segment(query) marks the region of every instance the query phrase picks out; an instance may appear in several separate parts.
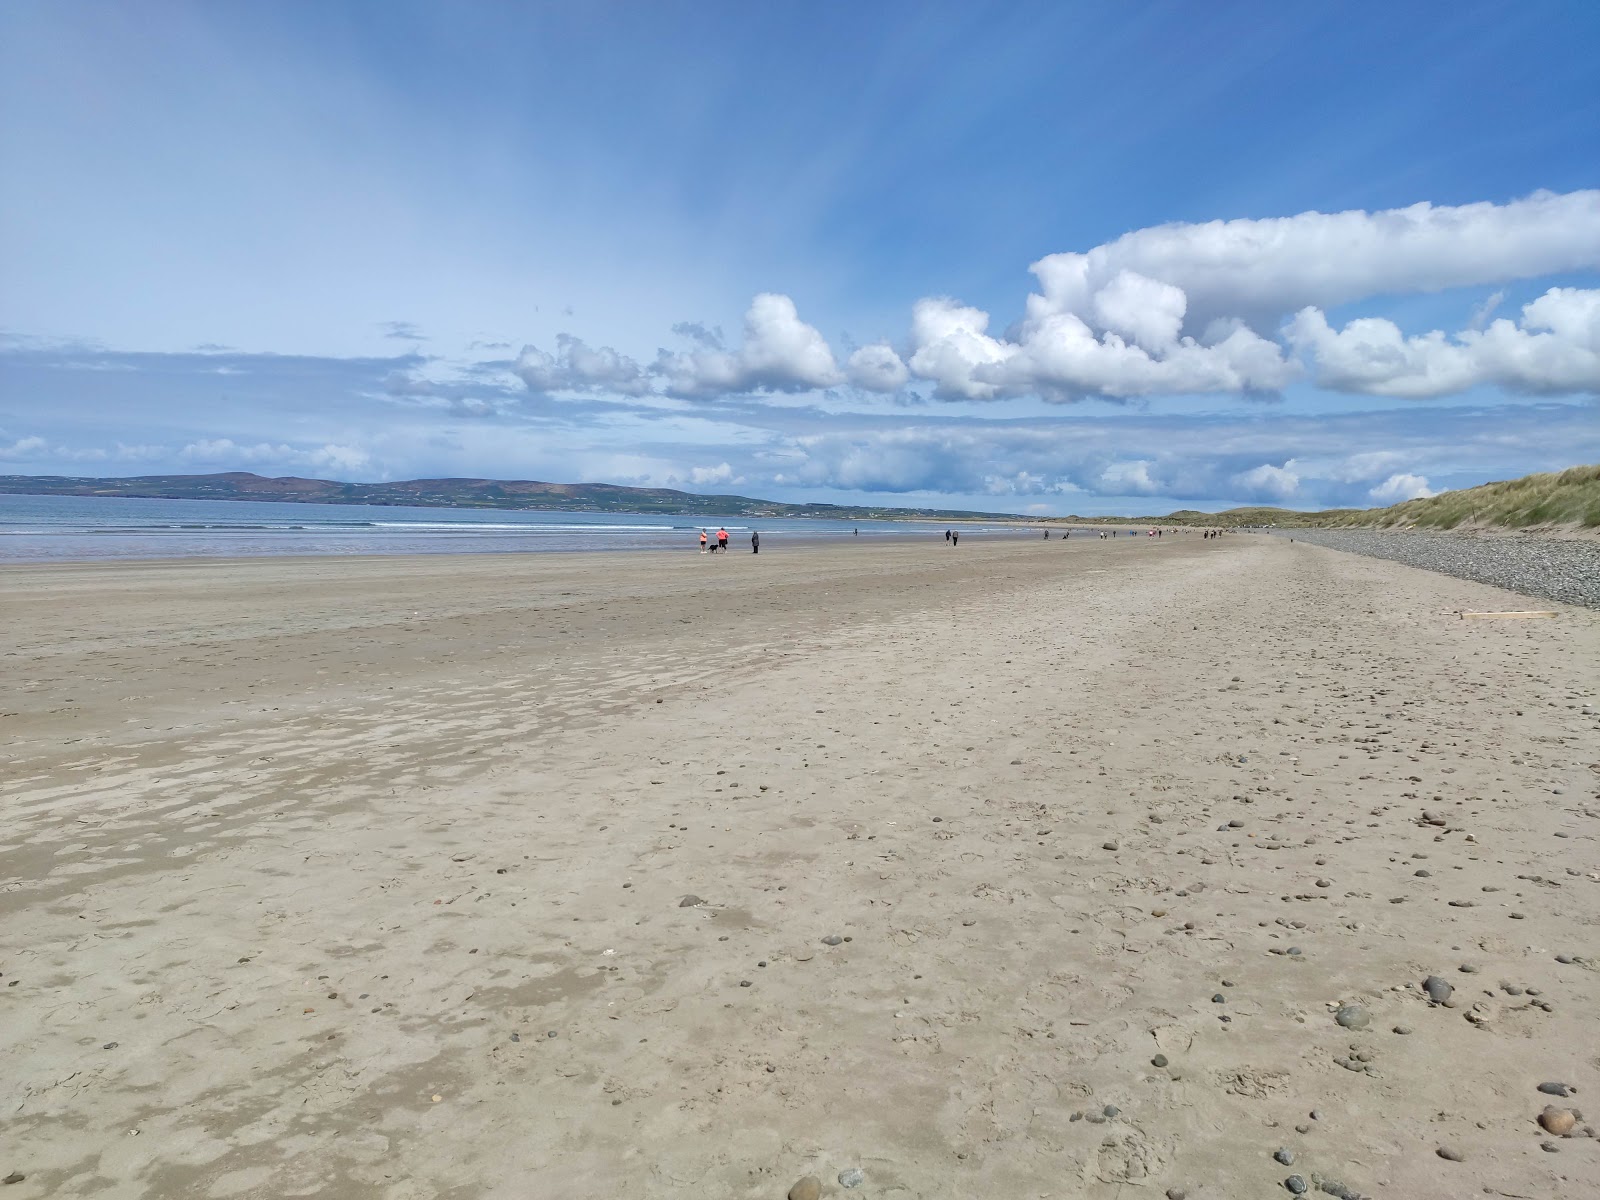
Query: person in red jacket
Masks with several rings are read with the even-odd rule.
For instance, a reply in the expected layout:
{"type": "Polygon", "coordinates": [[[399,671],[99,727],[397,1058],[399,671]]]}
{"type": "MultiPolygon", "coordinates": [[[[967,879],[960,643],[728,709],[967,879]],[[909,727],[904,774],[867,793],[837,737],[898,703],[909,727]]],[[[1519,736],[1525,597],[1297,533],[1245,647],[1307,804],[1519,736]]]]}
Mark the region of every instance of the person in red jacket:
{"type": "Polygon", "coordinates": [[[721,551],[726,552],[729,538],[728,531],[724,528],[719,528],[717,535],[718,546],[721,551]]]}

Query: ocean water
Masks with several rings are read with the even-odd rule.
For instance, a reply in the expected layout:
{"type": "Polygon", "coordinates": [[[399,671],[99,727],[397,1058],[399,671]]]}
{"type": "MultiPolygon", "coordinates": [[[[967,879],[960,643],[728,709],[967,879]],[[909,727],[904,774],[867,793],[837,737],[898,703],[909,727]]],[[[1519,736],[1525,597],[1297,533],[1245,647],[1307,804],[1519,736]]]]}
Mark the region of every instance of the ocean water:
{"type": "MultiPolygon", "coordinates": [[[[240,501],[0,495],[0,561],[32,561],[314,555],[698,549],[698,531],[726,525],[731,549],[748,553],[751,530],[760,530],[764,550],[803,540],[918,536],[942,541],[943,527],[920,522],[876,521],[847,522],[805,518],[704,518],[643,514],[518,511],[240,501]]],[[[962,536],[1037,536],[1036,531],[999,524],[961,526],[962,536]]]]}

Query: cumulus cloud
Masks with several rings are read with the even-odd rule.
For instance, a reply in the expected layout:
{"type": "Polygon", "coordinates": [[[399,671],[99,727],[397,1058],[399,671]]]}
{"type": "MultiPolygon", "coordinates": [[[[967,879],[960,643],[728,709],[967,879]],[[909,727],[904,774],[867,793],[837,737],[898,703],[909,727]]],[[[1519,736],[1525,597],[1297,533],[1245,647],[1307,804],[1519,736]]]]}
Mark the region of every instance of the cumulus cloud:
{"type": "Polygon", "coordinates": [[[886,343],[873,343],[855,350],[847,361],[847,371],[851,383],[866,391],[886,393],[894,392],[905,386],[909,379],[909,370],[896,351],[886,343]]]}
{"type": "Polygon", "coordinates": [[[1600,386],[1585,294],[1558,288],[1527,309],[1521,327],[1497,320],[1476,338],[1471,329],[1450,339],[1438,333],[1409,341],[1387,320],[1353,322],[1344,341],[1325,326],[1324,308],[1385,293],[1417,293],[1600,266],[1600,191],[1565,195],[1542,193],[1513,203],[1438,207],[1426,204],[1382,212],[1307,213],[1285,218],[1170,225],[1140,230],[1084,253],[1054,254],[1032,264],[1042,290],[1030,296],[1015,341],[989,336],[989,314],[948,299],[921,300],[913,311],[911,370],[947,399],[983,400],[1030,393],[1056,399],[1279,390],[1300,375],[1300,363],[1268,335],[1284,315],[1299,310],[1288,332],[1289,342],[1331,386],[1396,395],[1431,397],[1490,381],[1529,391],[1575,391],[1600,386]],[[1479,341],[1476,356],[1456,344],[1479,341]]]}
{"type": "Polygon", "coordinates": [[[800,319],[794,300],[783,294],[763,293],[756,296],[744,317],[744,342],[738,350],[730,352],[706,344],[686,354],[660,353],[654,369],[663,378],[668,392],[684,397],[757,391],[792,392],[829,388],[845,382],[826,339],[817,329],[800,319]]]}
{"type": "Polygon", "coordinates": [[[43,437],[27,436],[16,439],[10,445],[0,445],[0,461],[28,461],[40,456],[42,452],[48,450],[48,443],[43,437]]]}
{"type": "Polygon", "coordinates": [[[1423,203],[1387,211],[1308,212],[1288,217],[1164,225],[1135,231],[1084,253],[1051,254],[1033,265],[1047,304],[1056,311],[1090,312],[1095,296],[1128,271],[1182,290],[1193,316],[1203,323],[1221,317],[1267,319],[1308,306],[1328,307],[1377,295],[1427,292],[1600,267],[1600,189],[1563,194],[1542,192],[1502,205],[1484,202],[1451,207],[1423,203]]]}
{"type": "Polygon", "coordinates": [[[580,338],[561,333],[557,336],[555,354],[550,354],[530,345],[522,347],[513,369],[532,392],[543,394],[554,392],[608,393],[636,396],[652,391],[650,376],[637,362],[609,347],[592,348],[580,338]]]}
{"type": "Polygon", "coordinates": [[[1300,476],[1294,469],[1293,459],[1280,466],[1263,464],[1233,476],[1232,482],[1247,495],[1268,497],[1276,501],[1284,502],[1293,499],[1299,490],[1300,476]]]}
{"type": "Polygon", "coordinates": [[[1394,294],[1415,294],[1600,268],[1600,190],[1559,195],[1543,192],[1504,204],[1414,205],[1408,208],[1166,225],[1138,230],[1087,251],[1051,254],[1031,265],[1039,285],[1014,328],[995,335],[988,312],[948,297],[926,297],[913,303],[906,357],[886,342],[863,346],[841,366],[819,330],[802,320],[790,296],[758,294],[745,315],[742,345],[730,349],[719,331],[686,321],[672,328],[695,345],[686,352],[661,351],[650,366],[563,334],[553,354],[527,346],[515,368],[531,390],[640,395],[653,391],[690,399],[740,394],[805,392],[849,385],[865,391],[894,393],[920,380],[940,399],[977,402],[1033,395],[1056,401],[1160,395],[1276,393],[1308,373],[1319,383],[1341,390],[1417,398],[1449,394],[1487,383],[1527,393],[1571,393],[1600,388],[1595,292],[1554,287],[1513,321],[1492,318],[1505,293],[1498,290],[1477,309],[1464,332],[1407,335],[1384,317],[1363,317],[1335,330],[1324,315],[1336,305],[1394,294]]]}
{"type": "Polygon", "coordinates": [[[1285,329],[1289,342],[1314,362],[1317,383],[1336,390],[1410,398],[1438,397],[1486,384],[1521,393],[1550,394],[1600,389],[1600,291],[1557,287],[1523,307],[1520,320],[1495,319],[1482,329],[1468,329],[1452,335],[1437,331],[1407,337],[1391,320],[1362,317],[1335,331],[1320,310],[1308,307],[1297,314],[1285,329]]]}
{"type": "Polygon", "coordinates": [[[1438,494],[1429,487],[1427,477],[1409,473],[1397,473],[1370,489],[1367,494],[1379,504],[1388,505],[1412,499],[1429,497],[1438,494]]]}
{"type": "Polygon", "coordinates": [[[743,477],[737,475],[729,463],[723,462],[714,466],[693,466],[690,471],[690,482],[696,486],[712,486],[744,483],[743,477]]]}
{"type": "Polygon", "coordinates": [[[242,444],[225,437],[199,440],[185,445],[176,452],[176,458],[187,464],[230,467],[265,466],[277,469],[313,469],[343,472],[364,472],[372,466],[371,456],[361,448],[345,445],[329,444],[309,449],[265,442],[242,444]]]}

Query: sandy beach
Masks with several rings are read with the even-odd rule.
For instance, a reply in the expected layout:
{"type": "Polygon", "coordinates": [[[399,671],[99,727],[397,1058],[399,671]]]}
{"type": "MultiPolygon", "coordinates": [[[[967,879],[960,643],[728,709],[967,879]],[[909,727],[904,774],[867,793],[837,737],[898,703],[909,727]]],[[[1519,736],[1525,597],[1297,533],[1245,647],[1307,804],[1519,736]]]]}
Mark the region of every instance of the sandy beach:
{"type": "Polygon", "coordinates": [[[500,555],[15,566],[5,570],[0,654],[0,1172],[5,1197],[772,1198],[814,1175],[824,1196],[1225,1200],[1279,1194],[1298,1175],[1312,1194],[1576,1200],[1600,1183],[1600,613],[1277,537],[1151,538],[816,546],[738,554],[500,555]],[[1532,608],[1555,618],[1468,621],[1458,611],[1532,608]],[[1545,1106],[1576,1111],[1566,1137],[1540,1128],[1545,1106]],[[1442,1005],[1423,993],[1429,975],[1454,989],[1442,1005]]]}

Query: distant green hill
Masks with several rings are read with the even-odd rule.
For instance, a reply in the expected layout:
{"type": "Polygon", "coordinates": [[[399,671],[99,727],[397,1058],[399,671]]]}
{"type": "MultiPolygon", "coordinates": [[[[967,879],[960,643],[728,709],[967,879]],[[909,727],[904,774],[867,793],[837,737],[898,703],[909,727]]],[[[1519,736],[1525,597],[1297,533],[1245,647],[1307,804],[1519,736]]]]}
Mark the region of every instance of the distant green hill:
{"type": "Polygon", "coordinates": [[[265,478],[245,471],[214,474],[107,478],[43,476],[0,476],[0,494],[100,496],[467,508],[646,513],[695,516],[818,517],[846,520],[928,518],[933,519],[1027,519],[1020,516],[955,510],[783,503],[733,495],[699,495],[670,489],[638,488],[604,484],[569,484],[481,479],[428,479],[362,484],[292,477],[265,478]]]}

